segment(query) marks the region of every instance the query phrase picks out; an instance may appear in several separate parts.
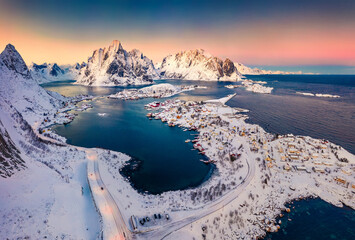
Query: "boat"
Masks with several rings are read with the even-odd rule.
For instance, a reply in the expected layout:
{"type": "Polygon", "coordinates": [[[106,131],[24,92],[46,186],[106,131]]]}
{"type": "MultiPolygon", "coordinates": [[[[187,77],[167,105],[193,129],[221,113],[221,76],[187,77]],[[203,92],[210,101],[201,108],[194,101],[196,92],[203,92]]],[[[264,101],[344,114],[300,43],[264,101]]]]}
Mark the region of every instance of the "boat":
{"type": "Polygon", "coordinates": [[[148,112],[146,116],[150,118],[151,116],[152,118],[152,113],[150,111],[149,114],[148,112]]]}
{"type": "Polygon", "coordinates": [[[214,163],[217,161],[213,160],[206,160],[200,159],[200,161],[206,164],[214,163]]]}
{"type": "Polygon", "coordinates": [[[184,141],[186,142],[184,143],[188,143],[192,140],[188,139],[184,141]]]}

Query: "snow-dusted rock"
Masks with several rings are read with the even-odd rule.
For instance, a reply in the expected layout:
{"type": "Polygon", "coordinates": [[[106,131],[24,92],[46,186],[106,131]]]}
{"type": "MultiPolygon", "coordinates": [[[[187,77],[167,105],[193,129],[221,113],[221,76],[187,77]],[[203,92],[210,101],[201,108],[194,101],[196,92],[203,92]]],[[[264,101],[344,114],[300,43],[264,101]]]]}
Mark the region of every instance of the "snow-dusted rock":
{"type": "Polygon", "coordinates": [[[120,42],[116,40],[114,40],[109,47],[102,49],[95,50],[89,59],[86,67],[82,68],[78,77],[77,84],[96,86],[115,86],[138,85],[151,84],[153,80],[159,78],[159,76],[151,60],[145,56],[139,50],[135,49],[128,52],[124,50],[120,42]]]}
{"type": "Polygon", "coordinates": [[[273,88],[271,87],[267,87],[260,84],[251,84],[249,85],[244,85],[246,86],[246,90],[249,91],[253,92],[258,93],[270,94],[272,92],[273,88]]]}
{"type": "Polygon", "coordinates": [[[65,98],[59,94],[50,93],[41,87],[39,85],[32,77],[24,61],[13,45],[8,44],[5,49],[0,55],[0,102],[14,106],[18,112],[20,112],[27,121],[31,124],[41,116],[61,106],[65,98]]]}
{"type": "Polygon", "coordinates": [[[59,81],[66,80],[76,79],[81,69],[87,65],[83,62],[81,65],[77,63],[73,65],[60,66],[55,63],[45,63],[40,65],[33,63],[29,66],[29,68],[31,75],[39,84],[44,83],[55,81],[59,81]]]}
{"type": "Polygon", "coordinates": [[[224,61],[219,58],[215,57],[201,49],[196,49],[198,50],[193,50],[180,52],[173,55],[170,55],[164,58],[161,64],[161,77],[173,79],[194,80],[219,81],[236,81],[241,79],[241,75],[237,69],[232,61],[227,58],[224,61]]]}
{"type": "Polygon", "coordinates": [[[234,63],[234,64],[238,70],[242,75],[285,75],[300,74],[304,74],[300,71],[296,72],[288,72],[282,71],[276,70],[278,71],[265,70],[257,68],[252,68],[245,65],[241,63],[234,63]]]}
{"type": "Polygon", "coordinates": [[[109,96],[109,98],[118,99],[134,100],[144,98],[154,97],[155,98],[161,98],[170,97],[174,95],[178,94],[182,92],[189,91],[193,90],[199,86],[175,86],[171,84],[166,83],[162,83],[139,89],[126,89],[122,91],[116,93],[109,96]]]}

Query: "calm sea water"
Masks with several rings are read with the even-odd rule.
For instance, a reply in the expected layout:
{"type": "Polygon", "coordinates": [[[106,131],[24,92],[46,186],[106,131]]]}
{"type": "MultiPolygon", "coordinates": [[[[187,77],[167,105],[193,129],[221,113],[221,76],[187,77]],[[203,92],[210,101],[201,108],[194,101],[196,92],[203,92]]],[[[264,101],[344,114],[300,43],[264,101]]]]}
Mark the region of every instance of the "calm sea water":
{"type": "Polygon", "coordinates": [[[286,206],[291,208],[291,213],[284,213],[285,215],[283,218],[277,219],[282,221],[280,230],[276,233],[271,233],[266,236],[265,239],[270,240],[317,240],[329,240],[333,239],[344,240],[351,240],[355,239],[355,211],[352,209],[347,207],[339,208],[332,205],[318,198],[316,199],[303,200],[286,206]],[[287,220],[291,218],[291,221],[287,220]]]}
{"type": "MultiPolygon", "coordinates": [[[[100,147],[126,153],[134,158],[130,165],[123,169],[122,174],[129,178],[133,186],[141,191],[146,191],[154,194],[172,190],[183,189],[198,186],[209,178],[213,171],[212,166],[207,166],[200,162],[201,156],[195,151],[191,151],[192,145],[183,141],[194,137],[191,132],[184,132],[177,127],[171,128],[156,120],[148,120],[145,116],[146,112],[142,106],[154,99],[146,99],[135,101],[112,100],[104,98],[92,102],[94,108],[82,113],[71,123],[65,126],[56,126],[55,131],[68,139],[69,143],[80,146],[89,147],[100,147]],[[100,117],[97,113],[107,113],[106,117],[100,117]]],[[[196,84],[208,86],[208,89],[201,89],[181,94],[175,97],[186,100],[203,100],[222,97],[233,92],[238,93],[227,105],[249,109],[249,121],[260,125],[269,132],[285,134],[289,133],[298,134],[327,139],[345,148],[355,154],[355,76],[325,75],[297,75],[295,76],[247,76],[251,80],[266,81],[268,86],[274,87],[273,93],[269,95],[248,92],[241,88],[231,90],[224,87],[227,83],[185,81],[173,80],[161,80],[157,83],[168,82],[174,84],[196,84]],[[296,92],[326,93],[342,96],[336,99],[309,97],[296,94],[296,92]]],[[[267,235],[266,239],[355,239],[354,227],[355,223],[354,211],[347,208],[337,208],[319,199],[312,199],[293,203],[296,209],[290,213],[291,223],[284,218],[280,232],[267,235]]],[[[117,92],[123,88],[110,88],[90,87],[71,85],[72,81],[43,84],[46,89],[58,92],[66,96],[73,96],[78,94],[105,95],[117,92]]]]}

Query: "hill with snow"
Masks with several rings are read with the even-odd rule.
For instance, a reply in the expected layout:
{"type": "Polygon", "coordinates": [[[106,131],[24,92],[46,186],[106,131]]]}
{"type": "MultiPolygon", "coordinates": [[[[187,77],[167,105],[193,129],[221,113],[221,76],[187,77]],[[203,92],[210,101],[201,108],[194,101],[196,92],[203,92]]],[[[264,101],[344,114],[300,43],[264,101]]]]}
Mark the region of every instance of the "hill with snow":
{"type": "Polygon", "coordinates": [[[201,49],[192,50],[179,52],[173,55],[170,55],[164,58],[161,64],[160,73],[162,78],[174,79],[193,80],[218,81],[237,81],[241,79],[241,74],[235,66],[233,62],[228,58],[223,61],[222,59],[215,57],[201,49]]]}
{"type": "Polygon", "coordinates": [[[25,119],[31,124],[40,116],[49,112],[55,108],[60,107],[65,99],[64,97],[57,93],[51,92],[44,89],[32,78],[31,74],[24,61],[13,45],[9,44],[0,55],[0,100],[2,104],[6,103],[13,107],[22,114],[25,119]]]}
{"type": "Polygon", "coordinates": [[[114,40],[109,47],[103,49],[101,48],[94,51],[92,56],[88,60],[87,66],[81,69],[76,84],[95,86],[116,86],[139,85],[149,84],[153,83],[153,79],[160,78],[151,60],[138,50],[136,49],[129,51],[124,50],[120,42],[116,40],[114,40]]]}
{"type": "Polygon", "coordinates": [[[300,74],[304,74],[300,71],[296,72],[292,72],[278,71],[265,70],[257,68],[252,68],[245,65],[241,63],[234,63],[239,72],[243,75],[281,75],[300,74]]]}

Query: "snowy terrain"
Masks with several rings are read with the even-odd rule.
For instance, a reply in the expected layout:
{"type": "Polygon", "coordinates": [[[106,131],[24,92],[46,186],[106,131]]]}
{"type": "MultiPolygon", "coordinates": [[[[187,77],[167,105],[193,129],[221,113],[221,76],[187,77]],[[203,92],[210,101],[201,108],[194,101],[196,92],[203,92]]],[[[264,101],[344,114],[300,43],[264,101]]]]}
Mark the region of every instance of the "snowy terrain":
{"type": "Polygon", "coordinates": [[[76,79],[78,74],[79,74],[80,69],[85,66],[85,62],[81,65],[77,63],[73,66],[68,66],[64,67],[59,66],[55,63],[46,63],[39,65],[32,63],[29,67],[30,72],[33,79],[34,79],[40,84],[54,81],[58,81],[76,79]]]}
{"type": "Polygon", "coordinates": [[[138,89],[126,89],[115,94],[110,95],[109,98],[123,99],[128,100],[128,99],[133,100],[144,98],[161,98],[170,97],[177,94],[181,93],[181,92],[194,90],[194,89],[200,87],[198,86],[175,86],[171,84],[164,83],[138,89]]]}
{"type": "Polygon", "coordinates": [[[67,99],[56,93],[46,91],[33,79],[25,63],[20,55],[12,45],[7,45],[5,49],[0,55],[0,128],[1,134],[0,173],[0,197],[1,201],[0,210],[0,235],[2,239],[95,239],[101,236],[101,219],[93,203],[87,180],[86,167],[87,161],[85,151],[58,143],[54,140],[38,137],[39,133],[33,130],[32,125],[52,117],[56,114],[59,108],[65,107],[64,103],[67,99]]]}
{"type": "Polygon", "coordinates": [[[315,93],[317,94],[305,92],[295,92],[298,94],[306,96],[319,97],[334,98],[340,98],[340,96],[339,95],[325,94],[315,93]]]}
{"type": "Polygon", "coordinates": [[[292,72],[278,71],[265,70],[257,68],[252,68],[245,65],[241,63],[234,63],[239,72],[243,75],[283,75],[300,74],[304,74],[300,71],[296,72],[292,72]]]}
{"type": "Polygon", "coordinates": [[[216,81],[237,81],[241,79],[241,74],[234,65],[232,61],[227,58],[224,61],[216,57],[215,57],[201,49],[197,49],[195,50],[185,51],[170,55],[164,58],[161,64],[160,69],[160,73],[162,78],[174,79],[193,80],[216,81]]]}
{"type": "MultiPolygon", "coordinates": [[[[263,85],[267,83],[268,82],[260,81],[254,81],[246,79],[241,81],[243,87],[244,85],[245,89],[245,90],[257,93],[269,94],[272,92],[273,88],[274,87],[267,87],[263,85]]],[[[231,88],[240,87],[240,85],[228,85],[224,87],[231,88]]]]}
{"type": "Polygon", "coordinates": [[[158,79],[159,77],[152,61],[141,53],[140,51],[136,49],[129,51],[124,50],[120,42],[115,39],[107,48],[95,50],[92,56],[88,60],[87,66],[81,69],[77,80],[76,84],[95,86],[116,86],[139,85],[152,84],[154,79],[158,79]]]}

